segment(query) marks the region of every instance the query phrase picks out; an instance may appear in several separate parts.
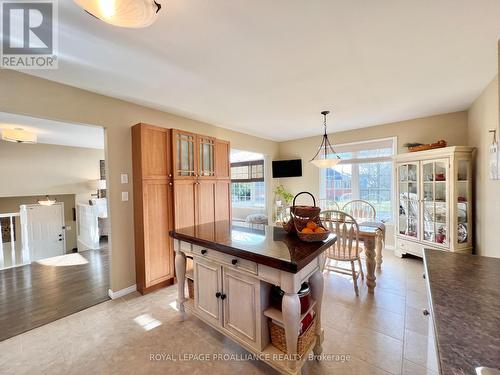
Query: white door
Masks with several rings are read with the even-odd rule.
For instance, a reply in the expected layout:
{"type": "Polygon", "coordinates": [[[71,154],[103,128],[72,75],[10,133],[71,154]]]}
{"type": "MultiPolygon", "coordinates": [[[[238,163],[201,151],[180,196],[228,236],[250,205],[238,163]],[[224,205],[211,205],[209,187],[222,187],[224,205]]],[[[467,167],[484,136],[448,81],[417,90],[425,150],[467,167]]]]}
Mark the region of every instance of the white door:
{"type": "Polygon", "coordinates": [[[64,207],[63,203],[57,203],[51,206],[35,205],[21,205],[21,216],[23,231],[23,250],[29,254],[31,262],[41,259],[62,255],[66,253],[65,239],[64,214],[64,207]]]}
{"type": "Polygon", "coordinates": [[[211,323],[216,325],[220,325],[221,321],[222,284],[221,279],[221,267],[211,262],[199,259],[195,259],[194,264],[195,307],[198,313],[211,323]]]}
{"type": "Polygon", "coordinates": [[[258,333],[257,314],[256,310],[259,296],[259,288],[260,284],[259,280],[246,276],[228,269],[224,268],[223,281],[224,305],[224,327],[235,335],[246,341],[252,346],[256,346],[258,333]]]}

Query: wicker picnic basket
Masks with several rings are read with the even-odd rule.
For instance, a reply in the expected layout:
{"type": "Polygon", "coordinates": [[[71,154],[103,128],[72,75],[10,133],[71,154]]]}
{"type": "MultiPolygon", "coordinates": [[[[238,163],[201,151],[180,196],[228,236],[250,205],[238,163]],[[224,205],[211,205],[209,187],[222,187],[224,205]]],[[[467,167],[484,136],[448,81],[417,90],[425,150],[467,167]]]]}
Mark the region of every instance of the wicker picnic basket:
{"type": "MultiPolygon", "coordinates": [[[[297,344],[297,355],[303,356],[309,348],[315,336],[316,316],[314,316],[308,328],[298,337],[297,344]]],[[[275,347],[279,349],[285,353],[287,353],[285,330],[283,327],[270,320],[269,323],[271,342],[275,347]]]]}
{"type": "Polygon", "coordinates": [[[321,209],[316,206],[315,198],[311,193],[307,192],[300,192],[294,197],[292,206],[290,209],[290,218],[287,222],[283,224],[283,228],[289,233],[296,233],[298,226],[300,231],[307,223],[307,222],[312,220],[314,221],[319,220],[319,216],[321,209]],[[306,194],[310,195],[313,201],[313,206],[297,205],[295,204],[298,196],[303,195],[301,194],[306,194]]]}

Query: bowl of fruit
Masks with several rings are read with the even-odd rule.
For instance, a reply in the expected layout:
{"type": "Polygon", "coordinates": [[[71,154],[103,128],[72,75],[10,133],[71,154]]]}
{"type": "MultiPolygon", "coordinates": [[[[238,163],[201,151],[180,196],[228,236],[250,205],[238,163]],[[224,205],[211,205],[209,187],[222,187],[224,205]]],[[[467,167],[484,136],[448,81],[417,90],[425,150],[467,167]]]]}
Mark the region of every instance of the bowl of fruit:
{"type": "Polygon", "coordinates": [[[318,218],[307,221],[305,224],[298,221],[294,221],[295,226],[297,231],[297,234],[300,240],[307,242],[318,242],[326,240],[331,232],[323,227],[319,218],[318,218]]]}

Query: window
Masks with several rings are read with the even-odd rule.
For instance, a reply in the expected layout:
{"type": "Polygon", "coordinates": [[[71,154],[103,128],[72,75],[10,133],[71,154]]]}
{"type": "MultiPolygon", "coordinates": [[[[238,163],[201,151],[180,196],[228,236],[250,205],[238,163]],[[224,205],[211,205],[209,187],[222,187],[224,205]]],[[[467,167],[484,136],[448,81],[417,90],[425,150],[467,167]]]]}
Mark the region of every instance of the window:
{"type": "Polygon", "coordinates": [[[264,172],[264,160],[254,160],[252,161],[244,161],[231,163],[232,200],[233,207],[257,207],[261,208],[265,207],[265,195],[264,172]]]}
{"type": "Polygon", "coordinates": [[[392,157],[394,153],[394,138],[334,146],[341,159],[340,163],[332,169],[322,169],[320,175],[320,196],[323,208],[327,209],[333,206],[328,202],[335,201],[341,209],[344,204],[353,199],[360,199],[368,201],[375,207],[377,214],[377,219],[389,221],[393,218],[392,204],[393,192],[393,183],[392,174],[393,168],[392,157]]]}

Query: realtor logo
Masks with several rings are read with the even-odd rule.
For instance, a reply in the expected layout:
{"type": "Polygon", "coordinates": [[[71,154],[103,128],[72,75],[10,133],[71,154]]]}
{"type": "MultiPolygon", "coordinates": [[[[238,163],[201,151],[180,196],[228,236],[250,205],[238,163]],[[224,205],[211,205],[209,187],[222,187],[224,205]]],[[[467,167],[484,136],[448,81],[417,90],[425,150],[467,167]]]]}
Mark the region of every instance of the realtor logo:
{"type": "Polygon", "coordinates": [[[57,69],[57,2],[53,0],[33,0],[29,1],[9,0],[1,1],[2,38],[1,47],[0,66],[4,68],[23,69],[57,69]]]}

